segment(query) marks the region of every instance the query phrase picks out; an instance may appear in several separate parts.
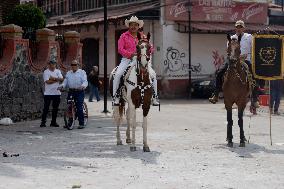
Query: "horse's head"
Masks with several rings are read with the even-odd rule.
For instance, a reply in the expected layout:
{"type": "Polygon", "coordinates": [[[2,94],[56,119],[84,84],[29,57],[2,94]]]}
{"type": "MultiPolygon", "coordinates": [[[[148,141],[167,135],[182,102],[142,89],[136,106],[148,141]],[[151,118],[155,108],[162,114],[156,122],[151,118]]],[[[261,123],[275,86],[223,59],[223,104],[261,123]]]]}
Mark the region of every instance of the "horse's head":
{"type": "Polygon", "coordinates": [[[147,34],[147,36],[138,32],[138,34],[137,36],[139,41],[138,42],[137,47],[136,45],[137,51],[137,61],[144,67],[146,67],[147,66],[150,59],[150,52],[151,46],[149,41],[150,39],[150,33],[147,34]]]}
{"type": "Polygon", "coordinates": [[[227,52],[229,60],[238,60],[240,57],[241,52],[240,47],[241,36],[236,37],[232,37],[228,34],[227,33],[227,37],[228,43],[227,52]]]}

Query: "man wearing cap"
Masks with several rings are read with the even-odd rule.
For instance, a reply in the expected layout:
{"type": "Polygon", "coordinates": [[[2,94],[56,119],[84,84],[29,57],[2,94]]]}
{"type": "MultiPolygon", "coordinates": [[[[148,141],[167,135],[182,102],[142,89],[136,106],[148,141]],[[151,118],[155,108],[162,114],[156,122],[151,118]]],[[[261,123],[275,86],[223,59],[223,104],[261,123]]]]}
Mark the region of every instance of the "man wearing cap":
{"type": "Polygon", "coordinates": [[[66,77],[63,82],[60,88],[69,88],[67,100],[68,99],[72,96],[75,102],[77,113],[79,124],[79,129],[83,129],[85,127],[84,122],[83,104],[85,95],[84,91],[88,85],[87,76],[85,71],[81,69],[79,69],[79,63],[77,60],[73,60],[71,64],[71,70],[67,72],[66,77]]]}
{"type": "Polygon", "coordinates": [[[48,68],[44,71],[43,76],[45,86],[44,89],[44,105],[41,122],[40,127],[46,127],[46,120],[49,109],[50,104],[52,101],[52,108],[53,106],[52,113],[52,119],[50,125],[52,127],[59,127],[59,126],[56,121],[58,109],[60,103],[60,99],[61,93],[58,89],[60,82],[64,81],[63,80],[63,77],[60,70],[56,68],[56,61],[54,60],[50,60],[48,66],[48,68]]]}
{"type": "MultiPolygon", "coordinates": [[[[131,59],[136,58],[137,53],[136,52],[136,45],[138,44],[138,40],[137,35],[139,28],[142,28],[144,23],[143,21],[138,19],[136,16],[132,16],[128,21],[126,18],[125,23],[126,27],[128,27],[128,31],[122,34],[119,39],[118,42],[118,53],[122,55],[122,59],[121,62],[118,67],[114,76],[113,85],[113,89],[114,105],[119,105],[119,98],[117,94],[117,92],[119,85],[120,79],[124,72],[130,64],[131,65],[135,64],[135,61],[131,61],[133,60],[131,59]]],[[[157,92],[157,83],[156,74],[152,67],[151,67],[149,63],[148,71],[149,69],[150,76],[153,81],[154,94],[153,97],[153,105],[159,105],[159,102],[157,92]]],[[[153,51],[153,47],[151,46],[150,54],[151,53],[152,55],[153,51]]]]}
{"type": "MultiPolygon", "coordinates": [[[[238,20],[235,24],[235,28],[236,34],[230,37],[232,38],[236,38],[236,39],[241,35],[240,47],[241,53],[241,57],[248,66],[249,70],[252,74],[251,56],[252,40],[253,39],[252,35],[244,32],[245,30],[245,25],[243,21],[242,20],[238,20]]],[[[217,73],[216,78],[216,87],[215,91],[213,95],[209,100],[211,103],[215,104],[218,100],[219,93],[222,89],[222,81],[224,74],[226,71],[228,67],[228,62],[226,62],[219,70],[217,73]]],[[[253,101],[253,106],[258,107],[256,88],[253,91],[252,95],[253,101]]]]}

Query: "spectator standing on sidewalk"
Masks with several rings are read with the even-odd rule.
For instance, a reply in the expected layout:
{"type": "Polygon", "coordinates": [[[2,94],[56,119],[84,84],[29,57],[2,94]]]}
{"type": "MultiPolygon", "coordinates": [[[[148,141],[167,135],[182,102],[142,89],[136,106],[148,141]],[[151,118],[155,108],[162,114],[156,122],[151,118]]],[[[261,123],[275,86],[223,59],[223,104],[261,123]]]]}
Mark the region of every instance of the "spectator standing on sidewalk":
{"type": "Polygon", "coordinates": [[[56,121],[58,110],[58,109],[60,102],[61,93],[58,89],[60,83],[64,80],[60,70],[56,68],[56,61],[52,60],[50,60],[48,64],[48,68],[44,71],[43,76],[45,86],[44,87],[44,105],[41,122],[40,127],[46,127],[46,120],[49,109],[50,104],[52,101],[52,119],[50,125],[52,127],[59,127],[59,126],[56,121]]]}
{"type": "Polygon", "coordinates": [[[71,96],[73,97],[75,102],[76,108],[76,112],[78,117],[79,125],[78,129],[82,129],[85,128],[84,121],[83,105],[85,94],[84,90],[85,90],[88,85],[87,76],[85,71],[79,68],[79,63],[77,60],[73,60],[71,64],[71,70],[68,71],[64,80],[62,84],[59,88],[60,90],[64,88],[69,88],[67,100],[69,100],[71,96]]]}
{"type": "Polygon", "coordinates": [[[89,102],[93,102],[93,96],[95,95],[97,102],[100,101],[99,91],[99,87],[100,83],[98,75],[98,66],[93,66],[93,68],[89,75],[88,74],[88,79],[90,86],[89,84],[90,88],[90,91],[89,102]]]}
{"type": "Polygon", "coordinates": [[[272,112],[272,110],[275,115],[279,115],[280,114],[278,110],[279,108],[283,88],[283,79],[279,80],[271,80],[270,83],[270,108],[271,112],[272,112]]]}

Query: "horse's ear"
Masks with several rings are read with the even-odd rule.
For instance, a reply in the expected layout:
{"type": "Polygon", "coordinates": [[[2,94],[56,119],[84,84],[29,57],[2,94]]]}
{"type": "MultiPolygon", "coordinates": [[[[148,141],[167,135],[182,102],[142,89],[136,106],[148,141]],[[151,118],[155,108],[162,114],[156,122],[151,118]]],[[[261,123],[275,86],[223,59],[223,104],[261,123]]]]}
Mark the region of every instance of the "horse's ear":
{"type": "Polygon", "coordinates": [[[147,35],[147,40],[150,41],[151,34],[148,32],[147,35]]]}
{"type": "Polygon", "coordinates": [[[227,34],[227,39],[230,43],[231,40],[231,38],[230,34],[227,34]]]}
{"type": "Polygon", "coordinates": [[[240,43],[242,36],[243,35],[239,35],[238,38],[238,42],[240,43]]]}
{"type": "Polygon", "coordinates": [[[141,39],[141,35],[139,31],[137,34],[138,41],[139,40],[141,39]]]}

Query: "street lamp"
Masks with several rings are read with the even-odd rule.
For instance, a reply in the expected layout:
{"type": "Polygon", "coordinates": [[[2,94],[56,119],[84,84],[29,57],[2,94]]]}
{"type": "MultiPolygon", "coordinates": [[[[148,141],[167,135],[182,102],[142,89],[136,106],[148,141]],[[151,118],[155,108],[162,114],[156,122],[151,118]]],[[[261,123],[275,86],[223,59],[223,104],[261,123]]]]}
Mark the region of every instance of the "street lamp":
{"type": "Polygon", "coordinates": [[[191,81],[191,18],[192,4],[190,0],[189,1],[187,4],[188,8],[188,35],[189,33],[188,38],[188,53],[189,69],[189,88],[188,86],[189,93],[188,98],[191,99],[191,88],[192,90],[191,81]]]}

